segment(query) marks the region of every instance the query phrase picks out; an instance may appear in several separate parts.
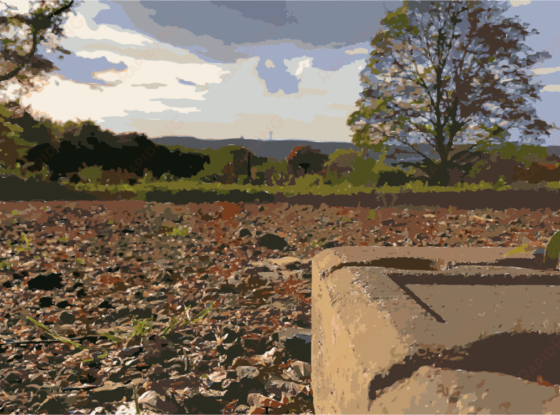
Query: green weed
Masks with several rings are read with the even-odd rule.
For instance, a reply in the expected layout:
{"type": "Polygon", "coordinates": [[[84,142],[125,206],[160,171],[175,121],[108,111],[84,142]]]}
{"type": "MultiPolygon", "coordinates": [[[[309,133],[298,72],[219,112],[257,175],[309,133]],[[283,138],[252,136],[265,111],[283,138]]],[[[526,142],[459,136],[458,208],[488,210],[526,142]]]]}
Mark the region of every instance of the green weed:
{"type": "Polygon", "coordinates": [[[176,227],[170,232],[165,233],[169,236],[173,236],[188,237],[190,232],[190,228],[186,227],[176,227]]]}
{"type": "Polygon", "coordinates": [[[0,269],[10,269],[12,266],[12,264],[7,262],[6,260],[2,260],[1,262],[0,260],[0,269]]]}

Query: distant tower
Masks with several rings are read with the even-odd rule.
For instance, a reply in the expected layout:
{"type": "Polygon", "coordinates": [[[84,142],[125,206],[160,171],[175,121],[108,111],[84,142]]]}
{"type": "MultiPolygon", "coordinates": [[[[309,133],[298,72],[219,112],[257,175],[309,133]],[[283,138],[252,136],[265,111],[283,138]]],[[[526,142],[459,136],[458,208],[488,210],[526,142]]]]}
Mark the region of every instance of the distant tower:
{"type": "Polygon", "coordinates": [[[239,138],[243,140],[245,138],[242,136],[239,138]]]}
{"type": "Polygon", "coordinates": [[[272,141],[272,136],[273,132],[271,130],[270,133],[269,141],[272,141]]]}

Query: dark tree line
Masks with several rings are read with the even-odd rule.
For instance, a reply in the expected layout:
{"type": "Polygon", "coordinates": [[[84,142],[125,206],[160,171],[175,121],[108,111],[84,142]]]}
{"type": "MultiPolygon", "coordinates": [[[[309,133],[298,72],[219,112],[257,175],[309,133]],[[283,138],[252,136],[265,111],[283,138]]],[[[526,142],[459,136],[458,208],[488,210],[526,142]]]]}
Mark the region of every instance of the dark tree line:
{"type": "Polygon", "coordinates": [[[88,124],[83,127],[77,136],[66,135],[60,142],[38,144],[27,152],[25,163],[34,163],[29,167],[29,171],[40,171],[45,164],[52,173],[50,179],[54,181],[87,167],[97,166],[105,170],[126,171],[140,177],[146,172],[151,172],[155,178],[160,178],[165,172],[180,178],[188,178],[194,176],[204,168],[204,164],[210,164],[210,156],[194,153],[183,153],[177,150],[172,151],[165,147],[154,143],[142,134],[132,134],[116,136],[109,132],[100,130],[96,125],[88,124]]]}

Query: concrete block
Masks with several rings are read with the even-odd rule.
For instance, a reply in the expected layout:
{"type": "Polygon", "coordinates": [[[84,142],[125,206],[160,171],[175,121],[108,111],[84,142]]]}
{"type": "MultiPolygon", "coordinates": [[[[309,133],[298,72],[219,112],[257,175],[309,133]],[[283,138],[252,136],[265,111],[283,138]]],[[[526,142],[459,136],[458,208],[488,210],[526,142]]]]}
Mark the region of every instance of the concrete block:
{"type": "Polygon", "coordinates": [[[504,257],[512,248],[360,247],[343,247],[323,251],[314,258],[312,264],[312,383],[316,413],[543,413],[558,412],[560,406],[560,350],[560,275],[556,264],[544,263],[542,256],[525,253],[504,257]]]}

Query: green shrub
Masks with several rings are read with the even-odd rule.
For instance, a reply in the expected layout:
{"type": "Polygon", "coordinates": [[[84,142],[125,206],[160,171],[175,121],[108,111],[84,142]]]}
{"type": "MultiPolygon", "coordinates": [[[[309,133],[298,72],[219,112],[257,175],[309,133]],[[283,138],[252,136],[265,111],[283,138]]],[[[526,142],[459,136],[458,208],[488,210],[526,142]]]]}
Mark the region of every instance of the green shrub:
{"type": "Polygon", "coordinates": [[[416,179],[405,172],[401,170],[396,170],[394,171],[384,171],[379,174],[379,178],[377,183],[379,187],[387,185],[392,186],[402,186],[408,184],[416,179]]]}
{"type": "Polygon", "coordinates": [[[527,145],[523,144],[519,146],[511,142],[506,142],[501,146],[493,149],[488,153],[493,154],[498,154],[501,159],[505,160],[513,158],[518,162],[525,164],[525,167],[529,167],[531,163],[546,159],[549,155],[546,147],[535,145],[527,145]]]}
{"type": "Polygon", "coordinates": [[[349,173],[348,177],[348,181],[351,185],[356,186],[365,186],[368,182],[372,183],[376,183],[379,173],[373,171],[378,163],[375,159],[371,158],[364,159],[360,157],[355,157],[353,164],[353,170],[349,173]]]}
{"type": "Polygon", "coordinates": [[[95,166],[90,167],[84,168],[80,170],[80,174],[90,181],[92,183],[100,183],[101,179],[103,175],[103,171],[101,167],[95,166]]]}

